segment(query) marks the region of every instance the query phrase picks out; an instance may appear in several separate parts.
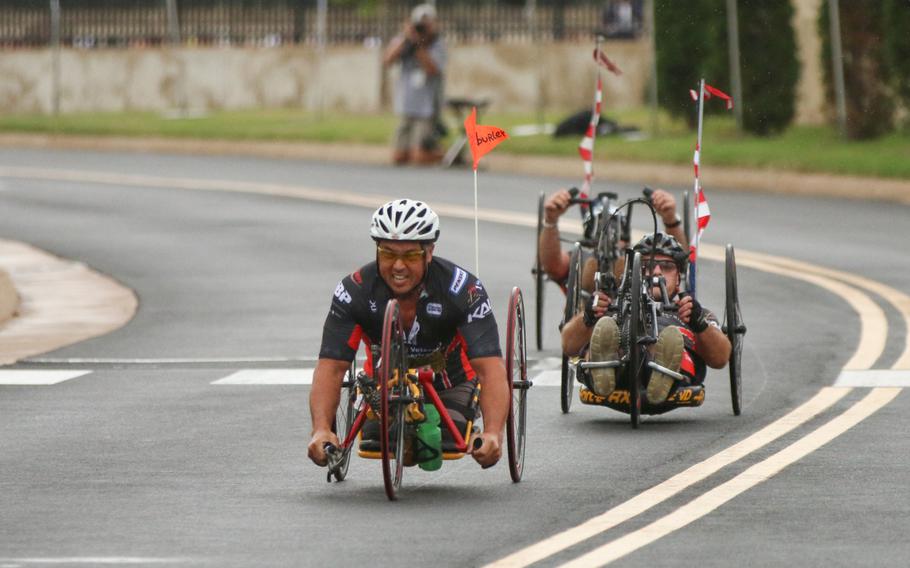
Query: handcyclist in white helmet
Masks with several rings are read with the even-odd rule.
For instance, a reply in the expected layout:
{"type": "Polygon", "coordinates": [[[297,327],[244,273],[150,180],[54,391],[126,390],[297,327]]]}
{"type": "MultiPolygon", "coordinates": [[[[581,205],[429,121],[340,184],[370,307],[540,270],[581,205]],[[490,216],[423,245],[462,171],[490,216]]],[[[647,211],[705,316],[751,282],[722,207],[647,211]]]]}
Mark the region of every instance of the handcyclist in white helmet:
{"type": "MultiPolygon", "coordinates": [[[[480,281],[464,269],[433,254],[439,232],[439,218],[425,203],[408,199],[397,199],[382,206],[373,214],[370,234],[376,244],[376,259],[345,277],[336,287],[324,328],[319,358],[314,374],[310,398],[313,433],[308,449],[309,457],[318,465],[327,465],[324,444],[340,445],[332,429],[344,376],[355,356],[360,343],[365,344],[368,357],[366,368],[371,369],[370,345],[379,344],[386,303],[392,298],[397,299],[408,346],[409,366],[414,368],[430,366],[435,372],[434,385],[457,426],[464,428],[474,420],[474,402],[480,384],[479,404],[483,419],[482,445],[471,454],[482,467],[496,463],[501,455],[502,435],[509,406],[509,390],[499,342],[499,335],[490,300],[480,281]]],[[[375,425],[367,423],[362,431],[361,450],[370,451],[380,446],[375,425]]],[[[448,430],[443,428],[443,451],[453,444],[448,430]]]]}

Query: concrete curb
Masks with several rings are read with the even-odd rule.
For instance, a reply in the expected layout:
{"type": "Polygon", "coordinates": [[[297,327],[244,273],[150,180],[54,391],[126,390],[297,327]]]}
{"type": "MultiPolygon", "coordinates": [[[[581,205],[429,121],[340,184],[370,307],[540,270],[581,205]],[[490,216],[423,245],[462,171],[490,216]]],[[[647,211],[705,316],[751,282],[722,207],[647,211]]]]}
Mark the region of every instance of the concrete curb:
{"type": "Polygon", "coordinates": [[[7,321],[16,315],[20,302],[18,294],[9,276],[2,270],[0,270],[0,328],[7,321]]]}
{"type": "MultiPolygon", "coordinates": [[[[204,155],[241,155],[288,159],[303,159],[370,164],[389,164],[389,149],[383,146],[360,144],[324,144],[303,142],[239,141],[191,139],[72,136],[34,134],[0,134],[0,147],[50,148],[169,153],[204,155]]],[[[797,195],[881,200],[910,204],[910,180],[790,172],[766,169],[729,168],[711,166],[701,172],[704,186],[736,190],[797,195]]],[[[618,162],[609,160],[597,165],[598,178],[655,186],[690,185],[693,173],[691,165],[636,162],[618,162]]],[[[579,158],[568,157],[514,155],[500,152],[487,156],[484,163],[490,171],[559,177],[577,181],[582,178],[579,158]]]]}
{"type": "Polygon", "coordinates": [[[17,315],[0,328],[0,365],[8,365],[25,358],[108,333],[125,325],[135,314],[138,304],[136,296],[132,290],[80,263],[63,259],[21,242],[0,240],[0,264],[7,270],[21,300],[17,315]]]}

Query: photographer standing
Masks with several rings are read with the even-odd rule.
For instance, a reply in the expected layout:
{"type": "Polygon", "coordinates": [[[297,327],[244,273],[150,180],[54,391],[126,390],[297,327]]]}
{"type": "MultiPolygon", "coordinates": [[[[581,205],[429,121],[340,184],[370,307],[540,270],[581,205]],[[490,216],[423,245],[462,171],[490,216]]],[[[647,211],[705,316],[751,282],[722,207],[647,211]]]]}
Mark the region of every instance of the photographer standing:
{"type": "Polygon", "coordinates": [[[395,112],[402,118],[394,136],[394,147],[393,160],[396,165],[404,164],[410,161],[420,164],[438,163],[443,153],[439,150],[435,126],[442,98],[443,74],[446,61],[446,51],[444,42],[437,32],[435,8],[429,4],[420,4],[413,9],[410,18],[405,24],[403,32],[392,39],[384,57],[384,64],[388,66],[400,61],[401,69],[396,88],[395,99],[395,112]]]}

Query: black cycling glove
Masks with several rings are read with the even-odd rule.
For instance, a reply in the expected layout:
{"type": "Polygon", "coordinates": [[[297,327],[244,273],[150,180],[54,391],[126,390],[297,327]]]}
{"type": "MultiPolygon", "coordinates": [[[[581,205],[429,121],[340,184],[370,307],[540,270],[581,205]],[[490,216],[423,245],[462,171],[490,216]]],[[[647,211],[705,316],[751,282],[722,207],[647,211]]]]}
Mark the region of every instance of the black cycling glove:
{"type": "Polygon", "coordinates": [[[697,300],[692,296],[692,308],[688,325],[695,333],[700,333],[706,330],[708,326],[707,315],[705,311],[697,300]]]}

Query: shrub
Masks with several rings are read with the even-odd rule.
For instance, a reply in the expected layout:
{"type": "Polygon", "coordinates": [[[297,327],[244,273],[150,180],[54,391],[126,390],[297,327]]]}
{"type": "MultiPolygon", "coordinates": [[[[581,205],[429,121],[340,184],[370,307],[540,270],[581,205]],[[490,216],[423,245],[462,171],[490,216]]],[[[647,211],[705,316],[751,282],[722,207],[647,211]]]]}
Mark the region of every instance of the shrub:
{"type": "Polygon", "coordinates": [[[746,131],[764,136],[781,132],[790,124],[795,114],[796,87],[800,72],[795,33],[792,23],[794,11],[789,0],[740,0],[738,9],[743,105],[743,126],[746,131]]]}
{"type": "MultiPolygon", "coordinates": [[[[852,0],[839,3],[847,120],[847,137],[851,139],[865,139],[878,137],[892,129],[894,104],[888,93],[884,60],[884,6],[881,0],[852,0]]],[[[819,29],[823,43],[822,54],[826,96],[831,108],[836,109],[831,58],[830,27],[829,12],[825,3],[819,17],[819,29]]],[[[907,34],[905,28],[901,33],[907,34]]]]}
{"type": "Polygon", "coordinates": [[[693,111],[693,104],[687,94],[689,89],[695,88],[702,77],[717,86],[728,84],[728,71],[727,58],[726,23],[723,0],[655,0],[655,19],[659,105],[675,117],[685,118],[691,127],[697,126],[697,115],[693,111]]]}

